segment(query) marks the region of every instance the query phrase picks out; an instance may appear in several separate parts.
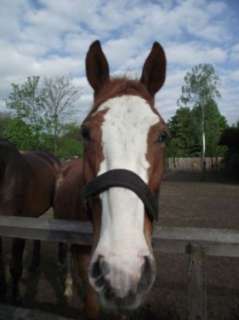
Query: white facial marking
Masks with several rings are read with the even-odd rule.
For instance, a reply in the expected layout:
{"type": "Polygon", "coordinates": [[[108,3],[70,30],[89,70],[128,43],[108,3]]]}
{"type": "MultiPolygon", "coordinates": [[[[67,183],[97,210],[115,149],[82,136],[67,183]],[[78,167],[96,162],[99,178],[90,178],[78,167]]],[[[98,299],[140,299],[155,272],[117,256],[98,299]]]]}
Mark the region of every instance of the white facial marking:
{"type": "Polygon", "coordinates": [[[98,110],[99,111],[107,110],[102,127],[102,137],[103,153],[105,158],[100,167],[98,175],[108,170],[118,168],[124,168],[132,170],[136,173],[146,182],[148,181],[147,171],[149,164],[146,159],[148,134],[149,130],[152,126],[160,121],[160,118],[152,110],[147,102],[141,97],[129,95],[113,98],[102,104],[98,110]]]}
{"type": "MultiPolygon", "coordinates": [[[[141,273],[144,260],[144,256],[152,257],[144,236],[144,205],[137,195],[133,192],[127,189],[114,187],[100,195],[102,203],[102,221],[100,238],[96,249],[94,253],[93,260],[99,255],[103,255],[111,267],[108,276],[113,287],[119,289],[119,294],[124,296],[131,287],[133,283],[137,284],[141,273]]],[[[100,165],[99,175],[111,169],[128,169],[139,175],[147,184],[148,176],[147,172],[149,164],[146,158],[148,144],[147,142],[149,130],[152,126],[161,120],[152,110],[146,101],[142,97],[126,95],[124,96],[113,98],[102,104],[98,110],[102,111],[107,109],[101,129],[102,131],[102,143],[104,159],[100,165]]]]}

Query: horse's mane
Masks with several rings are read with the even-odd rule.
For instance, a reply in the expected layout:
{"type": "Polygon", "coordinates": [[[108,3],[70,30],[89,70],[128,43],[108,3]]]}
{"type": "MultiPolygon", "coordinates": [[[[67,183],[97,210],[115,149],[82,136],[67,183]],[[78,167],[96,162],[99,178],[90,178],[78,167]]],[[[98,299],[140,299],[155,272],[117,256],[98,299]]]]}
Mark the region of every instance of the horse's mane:
{"type": "Polygon", "coordinates": [[[34,154],[38,155],[38,156],[47,161],[50,165],[54,166],[56,165],[60,166],[61,164],[60,160],[52,154],[48,152],[44,151],[34,151],[34,154]]]}

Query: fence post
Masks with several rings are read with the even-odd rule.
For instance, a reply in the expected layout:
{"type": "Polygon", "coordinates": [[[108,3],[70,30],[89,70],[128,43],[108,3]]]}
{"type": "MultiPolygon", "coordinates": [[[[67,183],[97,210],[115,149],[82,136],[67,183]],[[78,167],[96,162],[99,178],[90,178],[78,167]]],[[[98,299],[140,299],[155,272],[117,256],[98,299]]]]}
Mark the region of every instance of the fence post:
{"type": "Polygon", "coordinates": [[[67,300],[67,301],[69,304],[72,300],[73,296],[73,287],[72,268],[72,259],[71,248],[71,244],[69,241],[66,246],[66,262],[65,260],[66,266],[66,276],[64,285],[65,285],[64,291],[64,295],[67,300]]]}
{"type": "Polygon", "coordinates": [[[189,244],[186,249],[189,256],[188,275],[188,320],[207,320],[207,294],[206,282],[205,259],[205,253],[202,247],[197,245],[193,245],[189,244]]]}

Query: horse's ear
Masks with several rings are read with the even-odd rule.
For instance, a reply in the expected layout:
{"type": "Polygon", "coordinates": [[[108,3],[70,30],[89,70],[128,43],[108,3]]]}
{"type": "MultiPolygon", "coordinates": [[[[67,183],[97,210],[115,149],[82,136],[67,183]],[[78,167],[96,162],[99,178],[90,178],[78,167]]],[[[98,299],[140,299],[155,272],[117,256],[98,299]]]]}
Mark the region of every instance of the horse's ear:
{"type": "Polygon", "coordinates": [[[154,96],[157,91],[161,88],[165,80],[166,72],[166,57],[163,49],[161,45],[157,42],[155,42],[152,47],[151,51],[146,60],[144,64],[144,65],[140,81],[145,85],[151,95],[154,96]]]}
{"type": "Polygon", "coordinates": [[[107,60],[101,48],[101,46],[100,41],[96,40],[90,45],[86,58],[86,75],[89,82],[92,87],[95,91],[95,93],[97,93],[106,81],[109,80],[109,68],[107,60]]]}

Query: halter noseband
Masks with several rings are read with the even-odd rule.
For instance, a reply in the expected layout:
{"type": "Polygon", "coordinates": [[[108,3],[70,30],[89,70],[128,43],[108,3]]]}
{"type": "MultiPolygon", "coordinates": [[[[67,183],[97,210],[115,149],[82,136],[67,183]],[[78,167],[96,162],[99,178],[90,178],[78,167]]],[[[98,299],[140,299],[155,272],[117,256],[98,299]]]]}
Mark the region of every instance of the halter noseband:
{"type": "Polygon", "coordinates": [[[132,171],[124,169],[113,169],[102,174],[96,177],[87,184],[83,189],[81,195],[86,200],[103,192],[107,190],[112,187],[122,187],[128,189],[132,191],[141,199],[144,204],[147,213],[151,221],[158,219],[158,199],[157,195],[151,192],[149,188],[141,178],[136,174],[132,171]]]}

